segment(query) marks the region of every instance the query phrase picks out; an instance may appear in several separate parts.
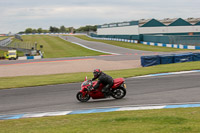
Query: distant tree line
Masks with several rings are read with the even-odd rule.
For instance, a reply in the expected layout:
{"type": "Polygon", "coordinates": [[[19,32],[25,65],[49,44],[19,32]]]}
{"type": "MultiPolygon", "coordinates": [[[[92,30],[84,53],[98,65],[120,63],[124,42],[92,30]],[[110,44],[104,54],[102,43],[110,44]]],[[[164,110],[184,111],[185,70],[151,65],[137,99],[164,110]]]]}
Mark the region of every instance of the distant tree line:
{"type": "Polygon", "coordinates": [[[86,25],[88,26],[81,27],[75,30],[77,32],[90,32],[91,31],[96,32],[97,30],[97,26],[96,25],[94,26],[86,25]]]}
{"type": "Polygon", "coordinates": [[[76,29],[72,27],[68,27],[66,28],[65,26],[61,26],[58,28],[59,27],[50,26],[48,30],[40,28],[36,29],[28,28],[24,31],[19,32],[19,34],[28,33],[77,33],[75,32],[80,33],[87,33],[91,31],[94,32],[96,32],[97,28],[96,24],[95,26],[87,25],[88,26],[84,26],[76,29]]]}

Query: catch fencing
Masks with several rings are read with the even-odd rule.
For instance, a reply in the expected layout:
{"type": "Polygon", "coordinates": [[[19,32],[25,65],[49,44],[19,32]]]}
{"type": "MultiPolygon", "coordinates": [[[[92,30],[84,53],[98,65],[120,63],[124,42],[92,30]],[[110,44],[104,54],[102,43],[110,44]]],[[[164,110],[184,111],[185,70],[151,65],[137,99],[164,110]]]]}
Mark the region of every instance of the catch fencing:
{"type": "Polygon", "coordinates": [[[144,42],[153,42],[158,43],[173,44],[191,45],[192,46],[200,46],[200,35],[142,35],[142,37],[141,37],[144,42]]]}
{"type": "Polygon", "coordinates": [[[29,53],[33,50],[36,50],[37,49],[37,45],[30,42],[11,42],[13,41],[9,38],[5,39],[1,41],[0,42],[0,49],[7,51],[8,50],[15,49],[15,50],[24,52],[25,54],[29,53]]]}
{"type": "Polygon", "coordinates": [[[172,44],[180,44],[187,45],[200,46],[200,36],[168,36],[169,38],[169,43],[172,44]]]}
{"type": "Polygon", "coordinates": [[[6,46],[9,48],[18,49],[22,49],[33,50],[37,49],[37,44],[35,44],[31,42],[16,42],[12,43],[6,46]]]}

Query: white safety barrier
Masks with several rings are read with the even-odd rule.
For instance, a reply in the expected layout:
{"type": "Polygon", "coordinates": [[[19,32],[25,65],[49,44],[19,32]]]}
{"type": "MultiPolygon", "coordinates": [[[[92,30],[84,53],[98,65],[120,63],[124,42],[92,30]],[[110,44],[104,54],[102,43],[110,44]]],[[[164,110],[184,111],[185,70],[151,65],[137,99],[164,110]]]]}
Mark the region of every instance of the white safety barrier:
{"type": "Polygon", "coordinates": [[[42,56],[24,56],[22,57],[18,57],[18,60],[23,60],[36,59],[42,59],[42,56]]]}

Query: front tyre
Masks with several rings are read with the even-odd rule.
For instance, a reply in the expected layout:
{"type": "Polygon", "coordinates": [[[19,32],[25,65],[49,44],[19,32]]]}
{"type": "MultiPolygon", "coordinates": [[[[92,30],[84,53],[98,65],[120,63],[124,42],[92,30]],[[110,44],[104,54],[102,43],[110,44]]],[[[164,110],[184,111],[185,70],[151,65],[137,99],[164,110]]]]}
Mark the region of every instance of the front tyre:
{"type": "Polygon", "coordinates": [[[122,88],[124,87],[120,87],[112,91],[112,97],[116,99],[122,99],[126,94],[126,89],[122,88]]]}
{"type": "Polygon", "coordinates": [[[89,94],[87,94],[83,97],[82,93],[80,92],[78,92],[76,96],[79,101],[82,102],[87,102],[90,98],[89,94]]]}

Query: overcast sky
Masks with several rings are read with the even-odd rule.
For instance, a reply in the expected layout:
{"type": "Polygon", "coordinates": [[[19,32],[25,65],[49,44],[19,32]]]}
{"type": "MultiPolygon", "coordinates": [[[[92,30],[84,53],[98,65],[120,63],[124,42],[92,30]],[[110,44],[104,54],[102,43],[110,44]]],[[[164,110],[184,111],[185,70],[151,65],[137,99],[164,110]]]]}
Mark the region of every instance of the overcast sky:
{"type": "Polygon", "coordinates": [[[59,27],[63,25],[66,27],[70,27],[72,26],[76,28],[87,25],[99,25],[107,23],[127,21],[134,20],[154,18],[156,19],[171,18],[184,18],[193,17],[197,18],[200,17],[200,0],[0,0],[0,33],[7,33],[9,32],[16,33],[20,31],[23,31],[27,28],[32,28],[39,29],[37,28],[47,29],[51,26],[59,27]]]}

